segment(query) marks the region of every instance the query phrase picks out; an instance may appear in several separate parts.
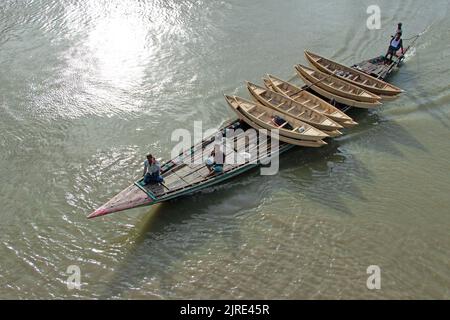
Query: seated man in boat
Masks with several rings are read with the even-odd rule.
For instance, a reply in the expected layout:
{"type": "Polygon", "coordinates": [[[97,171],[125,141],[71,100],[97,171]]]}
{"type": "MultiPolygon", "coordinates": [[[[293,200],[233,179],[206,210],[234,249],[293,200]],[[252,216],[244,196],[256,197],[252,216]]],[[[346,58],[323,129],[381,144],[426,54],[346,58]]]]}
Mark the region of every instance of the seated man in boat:
{"type": "Polygon", "coordinates": [[[398,32],[395,37],[393,37],[390,43],[387,54],[386,53],[385,59],[388,60],[388,57],[390,54],[389,63],[391,63],[394,55],[395,57],[397,52],[400,48],[403,55],[404,51],[402,39],[402,33],[400,32],[398,32]]]}
{"type": "Polygon", "coordinates": [[[160,165],[158,161],[150,154],[149,154],[144,162],[144,174],[143,172],[144,180],[144,184],[146,185],[153,182],[154,183],[162,183],[164,180],[160,174],[160,165]]]}
{"type": "Polygon", "coordinates": [[[215,145],[211,153],[209,158],[206,161],[206,165],[210,172],[208,175],[209,176],[222,173],[223,171],[224,160],[225,160],[224,154],[220,147],[220,145],[215,145]]]}

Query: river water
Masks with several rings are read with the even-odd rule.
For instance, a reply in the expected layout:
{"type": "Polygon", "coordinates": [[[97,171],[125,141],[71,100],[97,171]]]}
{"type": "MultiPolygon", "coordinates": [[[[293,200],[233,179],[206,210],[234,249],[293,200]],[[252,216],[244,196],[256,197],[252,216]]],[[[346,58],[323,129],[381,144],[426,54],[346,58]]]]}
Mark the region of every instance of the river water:
{"type": "Polygon", "coordinates": [[[0,10],[0,298],[254,298],[321,299],[450,298],[450,111],[450,18],[448,1],[376,1],[381,10],[381,30],[368,30],[366,9],[375,1],[237,1],[165,0],[146,1],[2,0],[0,10]],[[294,75],[292,65],[305,62],[303,50],[308,49],[349,65],[384,53],[398,21],[404,22],[404,39],[429,28],[409,53],[403,68],[389,80],[406,91],[405,95],[375,111],[351,113],[360,124],[320,150],[295,149],[282,156],[280,172],[275,176],[260,176],[256,169],[219,187],[194,196],[158,206],[132,210],[89,221],[85,216],[125,187],[139,175],[144,155],[149,152],[167,159],[176,142],[171,141],[171,133],[180,127],[193,131],[193,121],[203,121],[204,129],[216,128],[234,115],[223,99],[222,93],[246,95],[244,80],[258,82],[266,72],[287,79],[294,75]],[[368,265],[381,267],[381,290],[369,290],[366,285],[368,265]],[[81,273],[81,290],[67,288],[68,266],[78,266],[81,273]]]}

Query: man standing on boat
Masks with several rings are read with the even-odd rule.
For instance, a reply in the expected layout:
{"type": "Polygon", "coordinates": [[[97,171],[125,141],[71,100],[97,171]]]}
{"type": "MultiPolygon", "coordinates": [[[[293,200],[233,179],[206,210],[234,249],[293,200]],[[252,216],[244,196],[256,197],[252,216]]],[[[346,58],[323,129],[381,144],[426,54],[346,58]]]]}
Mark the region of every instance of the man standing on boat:
{"type": "Polygon", "coordinates": [[[396,57],[396,54],[401,48],[402,56],[404,52],[403,43],[401,38],[402,36],[402,32],[397,32],[396,36],[392,38],[388,51],[385,57],[386,60],[388,60],[388,57],[390,54],[389,63],[392,63],[392,60],[395,55],[396,57]]]}
{"type": "Polygon", "coordinates": [[[154,183],[162,183],[164,180],[160,174],[160,165],[158,161],[150,154],[149,154],[144,162],[144,174],[143,172],[144,180],[144,184],[146,185],[153,182],[154,183]]]}

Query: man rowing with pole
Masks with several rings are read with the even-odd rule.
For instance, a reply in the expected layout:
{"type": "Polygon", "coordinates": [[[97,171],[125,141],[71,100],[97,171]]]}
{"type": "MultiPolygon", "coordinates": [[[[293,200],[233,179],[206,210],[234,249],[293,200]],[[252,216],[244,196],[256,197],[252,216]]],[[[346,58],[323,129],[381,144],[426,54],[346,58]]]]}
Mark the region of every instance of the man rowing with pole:
{"type": "Polygon", "coordinates": [[[388,60],[388,56],[390,55],[389,62],[389,64],[392,63],[393,56],[396,56],[396,54],[400,48],[403,56],[404,52],[403,43],[401,36],[402,38],[402,32],[400,31],[401,32],[397,32],[396,36],[392,38],[387,54],[385,56],[385,60],[388,60]]]}

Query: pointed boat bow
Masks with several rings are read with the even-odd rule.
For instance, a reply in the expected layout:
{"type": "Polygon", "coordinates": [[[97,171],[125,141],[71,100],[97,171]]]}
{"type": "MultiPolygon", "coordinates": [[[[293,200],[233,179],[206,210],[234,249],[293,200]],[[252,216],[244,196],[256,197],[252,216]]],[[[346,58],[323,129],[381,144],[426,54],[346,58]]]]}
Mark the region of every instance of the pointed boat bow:
{"type": "Polygon", "coordinates": [[[133,184],[118,194],[106,203],[87,216],[88,219],[90,219],[110,214],[116,212],[134,208],[151,204],[155,201],[140,189],[133,184]]]}

